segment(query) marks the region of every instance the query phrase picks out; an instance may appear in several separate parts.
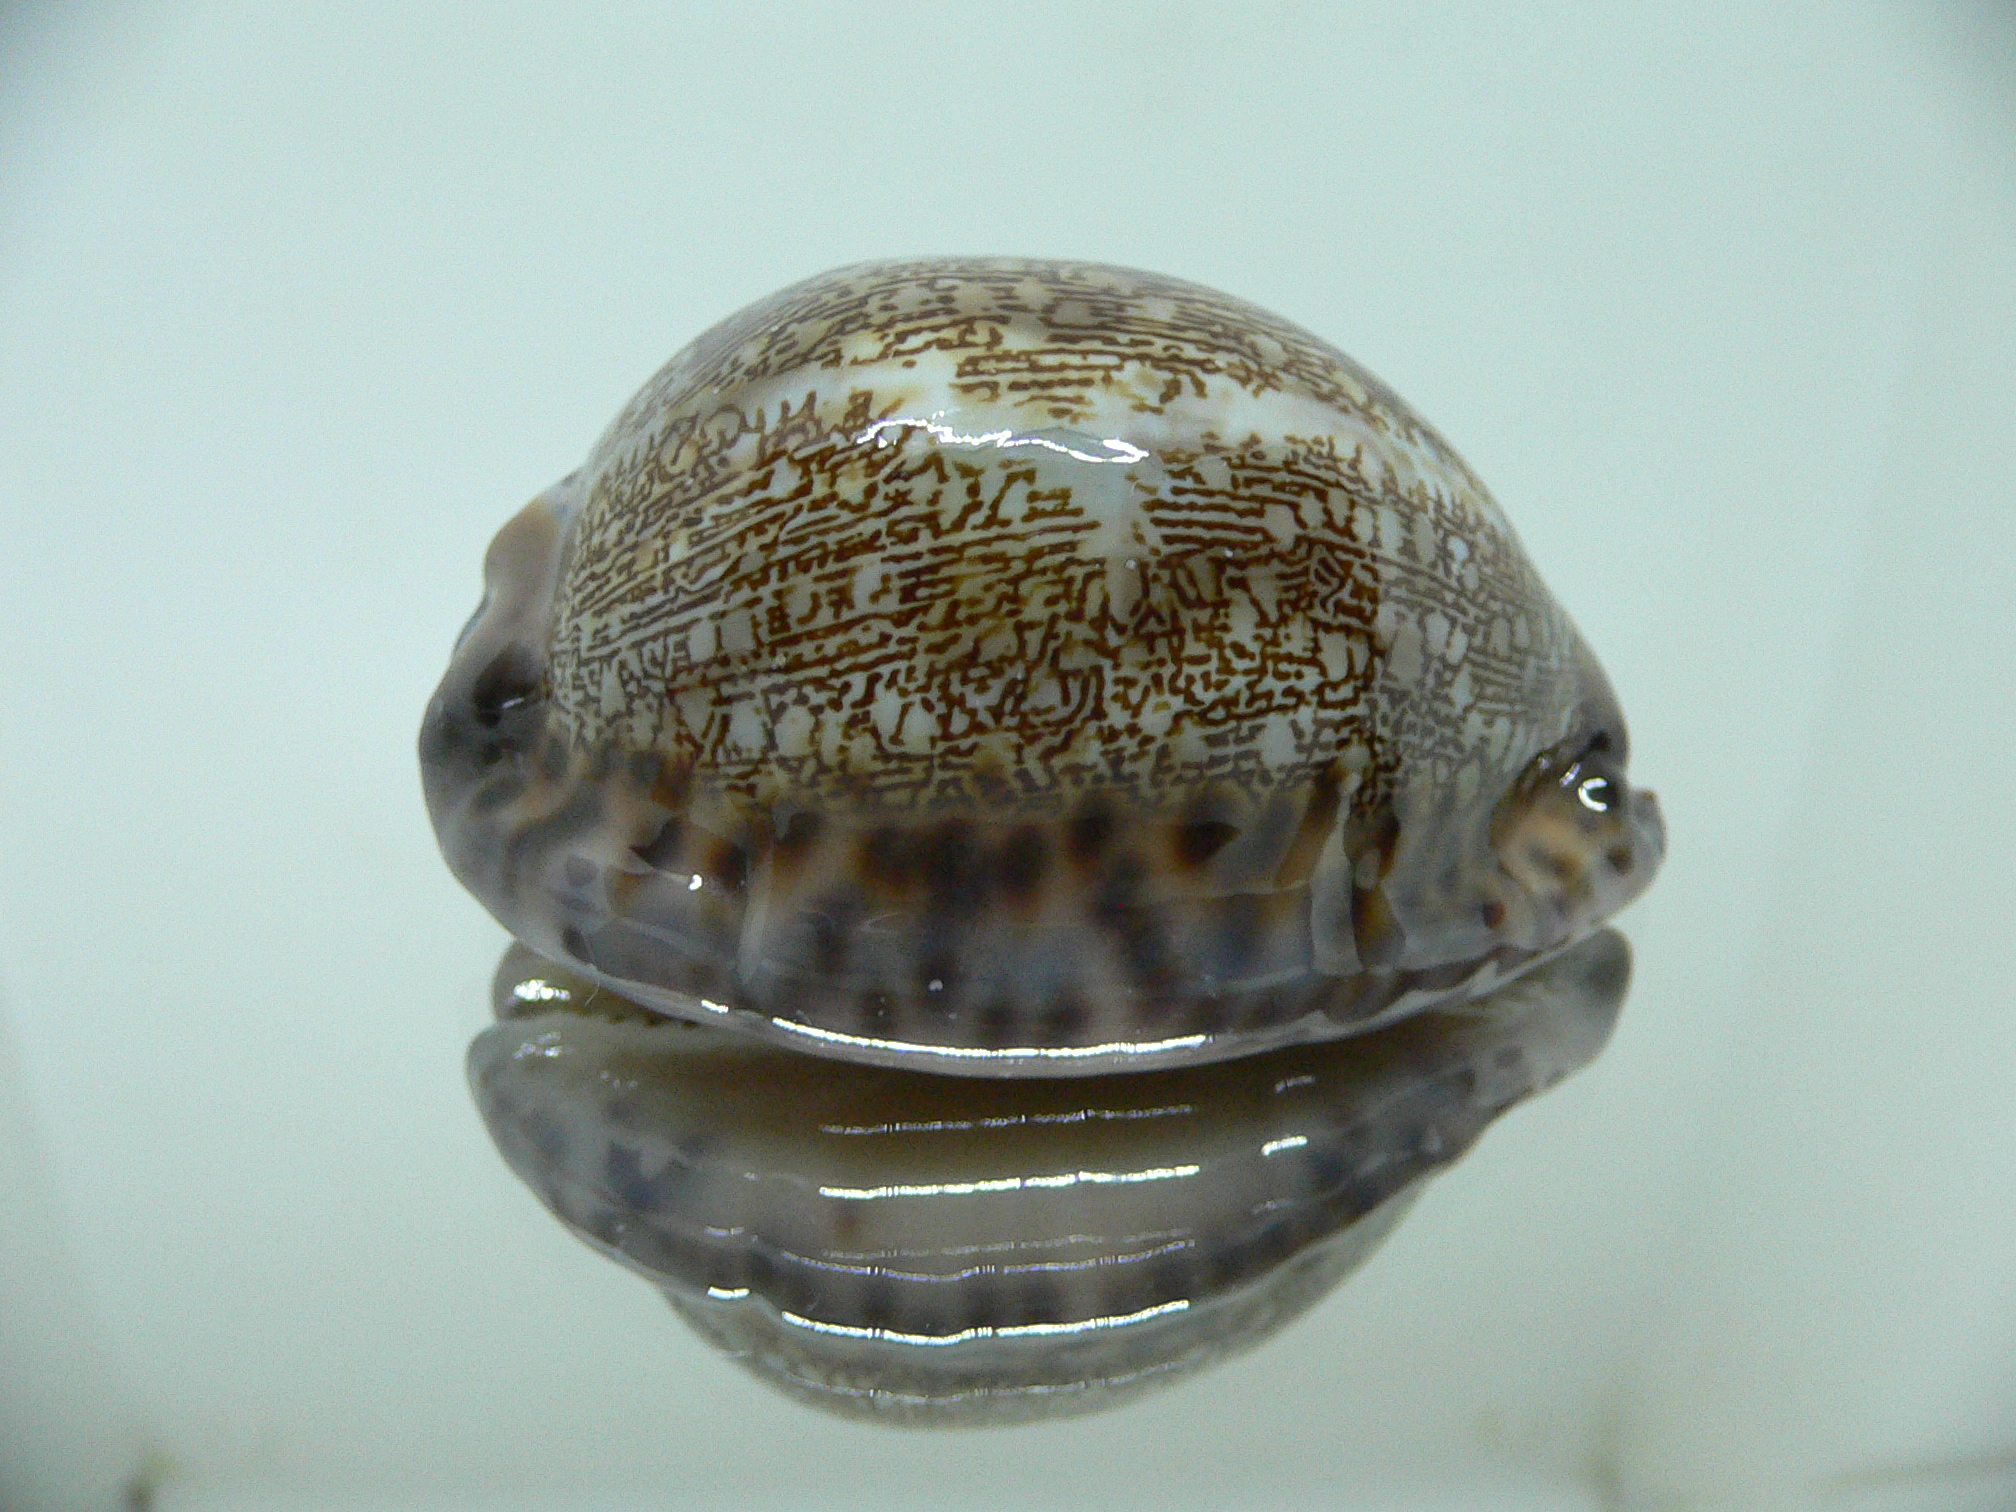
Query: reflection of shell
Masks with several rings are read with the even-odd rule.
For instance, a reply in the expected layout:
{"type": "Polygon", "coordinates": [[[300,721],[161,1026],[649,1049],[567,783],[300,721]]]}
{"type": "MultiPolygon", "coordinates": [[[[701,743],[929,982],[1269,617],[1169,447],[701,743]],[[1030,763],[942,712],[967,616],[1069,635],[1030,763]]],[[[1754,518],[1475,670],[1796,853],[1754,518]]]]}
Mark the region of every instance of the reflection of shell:
{"type": "Polygon", "coordinates": [[[1211,1058],[1360,1029],[1494,984],[1593,928],[1647,883],[1664,844],[1655,807],[1623,786],[1624,728],[1606,681],[1482,486],[1433,430],[1343,354],[1262,310],[1177,280],[1087,264],[972,260],[857,266],[790,288],[708,332],[648,383],[575,472],[507,525],[490,552],[486,600],[459,646],[421,735],[430,806],[450,864],[522,940],[665,1012],[726,1022],[820,1053],[967,1073],[1079,1072],[1211,1058]]]}
{"type": "Polygon", "coordinates": [[[703,1027],[655,1018],[515,948],[498,972],[499,1023],[475,1040],[468,1062],[477,1102],[504,1158],[572,1230],[653,1281],[702,1334],[790,1393],[837,1410],[909,1422],[997,1422],[1091,1410],[1208,1364],[1255,1342],[1308,1306],[1370,1255],[1432,1174],[1455,1160],[1499,1113],[1587,1062],[1606,1040],[1624,992],[1629,956],[1621,936],[1605,930],[1489,997],[1340,1044],[1298,1047],[1215,1068],[1049,1082],[975,1082],[816,1062],[703,1027]]]}

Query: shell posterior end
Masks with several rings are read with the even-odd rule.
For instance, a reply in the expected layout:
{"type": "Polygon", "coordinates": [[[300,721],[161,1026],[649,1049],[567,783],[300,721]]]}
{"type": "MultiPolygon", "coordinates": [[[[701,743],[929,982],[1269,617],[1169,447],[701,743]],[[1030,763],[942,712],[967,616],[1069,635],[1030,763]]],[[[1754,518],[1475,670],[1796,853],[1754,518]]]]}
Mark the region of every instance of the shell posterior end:
{"type": "Polygon", "coordinates": [[[1493,827],[1493,846],[1502,870],[1532,903],[1530,927],[1540,932],[1542,946],[1582,937],[1634,900],[1648,887],[1665,855],[1665,825],[1655,793],[1631,789],[1611,740],[1600,732],[1564,759],[1558,748],[1537,758],[1503,806],[1493,827]]]}

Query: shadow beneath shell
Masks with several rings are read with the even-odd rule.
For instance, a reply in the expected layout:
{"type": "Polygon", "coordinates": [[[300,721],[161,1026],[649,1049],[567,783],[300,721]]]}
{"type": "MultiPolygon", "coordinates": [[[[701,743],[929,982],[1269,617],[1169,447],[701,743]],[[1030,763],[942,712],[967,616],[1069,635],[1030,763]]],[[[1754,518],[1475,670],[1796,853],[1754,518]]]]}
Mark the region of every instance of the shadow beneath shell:
{"type": "Polygon", "coordinates": [[[476,1103],[505,1162],[576,1236],[649,1279],[701,1336],[792,1397],[852,1416],[927,1426],[1023,1422],[1103,1409],[1248,1349],[1308,1309],[1369,1258],[1434,1174],[1459,1159],[1496,1117],[1588,1063],[1606,1043],[1626,993],[1631,959],[1623,936],[1607,929],[1488,997],[1371,1034],[1184,1070],[1061,1080],[970,1080],[810,1059],[710,1027],[660,1018],[514,945],[500,964],[494,993],[499,1022],[472,1042],[467,1065],[476,1103]]]}

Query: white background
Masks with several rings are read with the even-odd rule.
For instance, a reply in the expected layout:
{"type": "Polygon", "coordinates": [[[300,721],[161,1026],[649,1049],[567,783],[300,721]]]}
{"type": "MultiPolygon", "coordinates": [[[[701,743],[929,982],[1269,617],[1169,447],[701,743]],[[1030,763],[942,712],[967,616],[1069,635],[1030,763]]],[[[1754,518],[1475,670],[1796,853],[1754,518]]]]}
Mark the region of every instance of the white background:
{"type": "Polygon", "coordinates": [[[124,5],[0,12],[0,1504],[109,1507],[139,1483],[161,1508],[1146,1507],[1985,1509],[2016,1505],[2016,697],[2016,25],[1990,5],[1694,4],[1677,5],[526,7],[124,5]],[[1249,297],[1336,341],[1406,394],[1487,479],[1613,676],[1672,833],[1666,873],[1629,917],[1639,985],[1604,1059],[1488,1136],[1358,1279],[1262,1352],[1151,1402],[1085,1422],[974,1435],[904,1436],[828,1422],[774,1398],[683,1332],[652,1292],[562,1234],[489,1150],[459,1072],[503,938],[439,863],[420,803],[412,740],[498,523],[574,463],[634,386],[704,325],[789,280],[867,256],[983,250],[1156,267],[1249,297]]]}

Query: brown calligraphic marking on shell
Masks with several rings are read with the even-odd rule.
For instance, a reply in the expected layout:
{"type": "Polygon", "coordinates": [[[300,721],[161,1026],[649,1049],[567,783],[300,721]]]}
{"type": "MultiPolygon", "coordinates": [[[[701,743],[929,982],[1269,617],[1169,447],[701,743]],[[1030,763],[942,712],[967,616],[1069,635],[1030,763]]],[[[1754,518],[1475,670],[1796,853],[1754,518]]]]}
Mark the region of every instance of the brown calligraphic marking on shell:
{"type": "Polygon", "coordinates": [[[1647,885],[1664,851],[1657,805],[1625,784],[1625,726],[1603,673],[1533,570],[1498,507],[1453,451],[1382,384],[1316,337],[1241,301],[1159,275],[1078,263],[978,259],[858,265],[800,283],[727,320],[673,359],[627,406],[578,470],[531,503],[492,544],[485,596],[427,713],[420,743],[430,810],[452,869],[521,941],[664,1013],[730,1024],[823,1055],[973,1074],[1060,1074],[1215,1059],[1363,1029],[1493,987],[1593,929],[1647,885]]]}
{"type": "Polygon", "coordinates": [[[1310,1306],[1369,1257],[1434,1175],[1459,1158],[1499,1114],[1587,1063],[1609,1037],[1629,979],[1629,948],[1606,929],[1483,999],[1340,1043],[1299,1046],[1218,1066],[1068,1080],[980,1082],[813,1061],[719,1029],[658,1018],[514,946],[497,974],[498,1022],[470,1046],[471,1088],[499,1151],[554,1215],[588,1243],[652,1281],[701,1335],[792,1396],[847,1414],[914,1424],[1014,1422],[1109,1407],[1252,1346],[1310,1306]]]}

